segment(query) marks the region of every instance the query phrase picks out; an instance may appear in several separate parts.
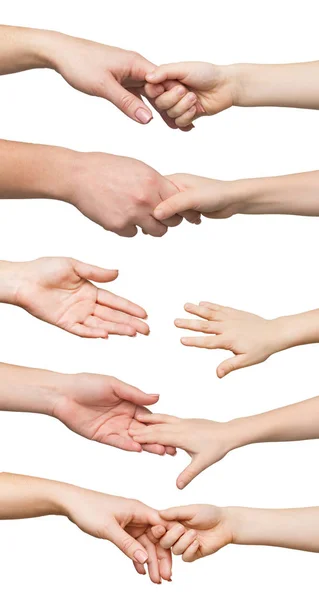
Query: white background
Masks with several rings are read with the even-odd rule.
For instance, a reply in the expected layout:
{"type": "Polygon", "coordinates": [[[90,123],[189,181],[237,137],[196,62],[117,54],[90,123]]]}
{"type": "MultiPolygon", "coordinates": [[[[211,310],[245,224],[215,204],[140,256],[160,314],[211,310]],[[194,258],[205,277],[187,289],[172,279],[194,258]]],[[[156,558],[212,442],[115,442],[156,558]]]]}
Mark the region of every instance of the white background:
{"type": "MultiPolygon", "coordinates": [[[[36,320],[16,307],[0,306],[1,361],[71,373],[83,371],[112,374],[149,392],[161,392],[158,410],[182,416],[196,416],[222,420],[267,410],[318,394],[318,346],[297,348],[275,356],[264,364],[234,373],[219,382],[214,369],[228,353],[185,348],[179,344],[180,331],[174,328],[173,318],[183,315],[184,302],[208,300],[256,312],[268,318],[318,307],[318,224],[316,219],[296,217],[237,217],[224,221],[204,221],[200,228],[185,223],[159,240],[142,235],[126,240],[106,232],[63,203],[41,200],[0,202],[0,247],[2,260],[27,260],[42,256],[69,256],[121,271],[119,280],[108,288],[142,304],[149,311],[150,338],[85,341],[36,320]]],[[[0,78],[1,138],[66,146],[81,150],[96,150],[140,158],[163,173],[183,172],[225,179],[273,175],[318,169],[319,115],[313,111],[266,108],[246,109],[234,108],[217,116],[197,121],[195,130],[187,134],[167,129],[158,116],[146,127],[130,121],[109,103],[74,92],[54,71],[34,71],[0,78]]],[[[94,489],[140,499],[157,508],[197,502],[265,507],[305,506],[319,504],[317,442],[251,446],[234,452],[204,473],[182,493],[176,489],[174,480],[189,458],[181,452],[175,459],[125,453],[81,439],[57,422],[44,416],[2,413],[0,423],[0,469],[67,481],[94,489]]],[[[7,600],[22,598],[45,599],[131,596],[141,598],[192,598],[201,591],[213,598],[315,598],[318,579],[317,555],[272,548],[228,547],[216,555],[189,565],[175,559],[173,583],[156,586],[136,574],[128,560],[112,545],[85,535],[62,517],[0,523],[1,596],[7,600]]],[[[109,2],[103,0],[75,1],[12,0],[1,3],[1,21],[7,24],[53,29],[140,52],[155,63],[198,59],[223,64],[235,62],[292,62],[318,59],[318,33],[317,2],[254,2],[250,0],[199,3],[163,0],[158,4],[144,0],[109,2]]]]}

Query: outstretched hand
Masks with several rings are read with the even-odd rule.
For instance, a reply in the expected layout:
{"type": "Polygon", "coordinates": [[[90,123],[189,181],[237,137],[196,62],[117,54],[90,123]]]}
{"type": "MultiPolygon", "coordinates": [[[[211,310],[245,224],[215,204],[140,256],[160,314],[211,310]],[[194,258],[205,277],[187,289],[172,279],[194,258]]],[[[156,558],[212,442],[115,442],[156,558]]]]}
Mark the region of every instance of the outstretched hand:
{"type": "Polygon", "coordinates": [[[176,453],[176,449],[168,445],[156,444],[151,443],[141,444],[133,440],[129,432],[141,427],[141,423],[137,419],[138,415],[142,415],[149,412],[145,407],[156,403],[160,397],[156,394],[148,394],[113,377],[85,373],[70,376],[64,381],[62,389],[63,395],[62,399],[56,402],[53,411],[53,415],[66,425],[71,430],[89,439],[127,451],[138,452],[145,450],[149,452],[162,455],[166,453],[172,455],[176,453]]]}
{"type": "Polygon", "coordinates": [[[16,295],[16,303],[22,307],[34,316],[76,335],[89,338],[106,338],[111,334],[134,336],[138,333],[149,335],[149,326],[143,321],[147,316],[145,310],[139,306],[106,290],[96,287],[90,280],[101,283],[114,281],[118,276],[118,271],[105,269],[94,266],[69,258],[42,258],[26,263],[22,263],[16,295]]]}

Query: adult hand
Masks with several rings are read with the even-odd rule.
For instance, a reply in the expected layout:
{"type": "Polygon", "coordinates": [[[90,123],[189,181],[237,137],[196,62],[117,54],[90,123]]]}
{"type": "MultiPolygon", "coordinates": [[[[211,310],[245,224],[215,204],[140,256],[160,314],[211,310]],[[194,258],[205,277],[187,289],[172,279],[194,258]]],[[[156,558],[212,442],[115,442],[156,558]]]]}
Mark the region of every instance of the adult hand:
{"type": "Polygon", "coordinates": [[[170,580],[172,568],[171,550],[162,548],[158,543],[153,543],[147,533],[152,526],[163,523],[157,511],[136,500],[108,495],[89,490],[71,486],[64,486],[61,490],[62,498],[59,499],[63,511],[73,523],[86,533],[98,538],[108,540],[117,546],[126,556],[132,560],[138,573],[145,574],[144,563],[148,565],[149,576],[152,582],[161,584],[161,578],[170,580]]]}
{"type": "MultiPolygon", "coordinates": [[[[105,269],[94,266],[69,258],[41,258],[30,262],[11,264],[14,274],[12,278],[15,280],[15,292],[11,301],[22,307],[34,316],[76,335],[92,338],[100,337],[105,338],[110,334],[134,336],[138,333],[148,335],[149,331],[148,325],[139,319],[145,319],[147,315],[144,309],[137,305],[108,291],[96,287],[90,280],[103,283],[114,281],[118,275],[118,271],[105,269]]],[[[1,267],[0,269],[0,299],[1,297],[1,267]]]]}
{"type": "MultiPolygon", "coordinates": [[[[177,189],[174,183],[163,177],[156,171],[144,163],[134,159],[99,153],[84,153],[76,156],[72,184],[68,187],[69,196],[63,198],[76,206],[86,216],[106,229],[126,237],[132,237],[136,235],[138,225],[147,234],[157,237],[163,236],[166,232],[168,226],[174,226],[179,225],[183,217],[176,215],[159,223],[153,215],[155,207],[160,203],[176,193],[177,189]]],[[[199,222],[199,217],[191,211],[187,215],[190,221],[199,222]]]]}
{"type": "Polygon", "coordinates": [[[155,394],[147,394],[134,387],[123,382],[113,377],[85,373],[68,376],[61,381],[60,388],[60,396],[53,406],[52,414],[66,425],[71,430],[89,439],[127,451],[140,452],[142,449],[155,454],[175,454],[176,450],[170,446],[164,446],[160,444],[141,444],[134,442],[128,431],[136,427],[140,429],[141,423],[136,420],[137,415],[148,412],[144,406],[153,405],[158,401],[159,396],[155,394]]]}
{"type": "MultiPolygon", "coordinates": [[[[153,101],[153,97],[163,93],[171,88],[170,82],[145,88],[145,75],[155,68],[154,64],[138,53],[98,43],[53,32],[49,32],[47,43],[50,49],[49,58],[51,65],[72,87],[87,94],[104,98],[110,101],[124,113],[132,119],[142,124],[148,124],[152,118],[152,112],[142,99],[143,94],[157,110],[157,105],[153,101]]],[[[168,116],[165,111],[158,110],[167,125],[176,129],[175,121],[168,116]]],[[[174,87],[177,82],[172,81],[174,87]]]]}

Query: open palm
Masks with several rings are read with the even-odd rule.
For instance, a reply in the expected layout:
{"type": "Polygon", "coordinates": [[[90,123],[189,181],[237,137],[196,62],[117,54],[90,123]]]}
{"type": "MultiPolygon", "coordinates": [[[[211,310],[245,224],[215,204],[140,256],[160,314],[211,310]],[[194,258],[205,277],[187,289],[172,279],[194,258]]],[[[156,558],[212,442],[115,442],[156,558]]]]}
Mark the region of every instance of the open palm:
{"type": "Polygon", "coordinates": [[[172,447],[159,444],[140,444],[134,441],[129,433],[132,429],[141,427],[141,423],[136,420],[136,416],[144,412],[148,412],[144,405],[152,405],[158,401],[158,395],[148,395],[134,387],[120,381],[115,378],[102,375],[84,374],[79,374],[71,377],[65,390],[64,398],[54,406],[54,415],[73,431],[89,439],[125,450],[139,452],[143,450],[157,454],[175,454],[176,450],[172,447]]]}
{"type": "Polygon", "coordinates": [[[139,318],[146,318],[146,312],[142,308],[127,300],[93,285],[89,280],[103,283],[112,281],[118,277],[118,271],[104,269],[86,264],[70,258],[43,258],[23,264],[22,280],[17,293],[17,303],[34,316],[59,327],[71,333],[84,337],[95,338],[99,337],[106,338],[111,334],[134,336],[137,332],[147,335],[149,331],[148,325],[139,318]]]}

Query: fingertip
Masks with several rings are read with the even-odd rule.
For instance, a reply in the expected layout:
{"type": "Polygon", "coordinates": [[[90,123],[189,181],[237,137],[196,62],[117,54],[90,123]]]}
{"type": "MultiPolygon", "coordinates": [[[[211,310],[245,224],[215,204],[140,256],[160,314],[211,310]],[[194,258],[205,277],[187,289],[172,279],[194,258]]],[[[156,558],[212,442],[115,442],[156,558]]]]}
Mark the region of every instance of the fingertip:
{"type": "Polygon", "coordinates": [[[183,481],[178,479],[176,483],[178,489],[181,490],[185,488],[186,487],[186,483],[183,481]]]}

